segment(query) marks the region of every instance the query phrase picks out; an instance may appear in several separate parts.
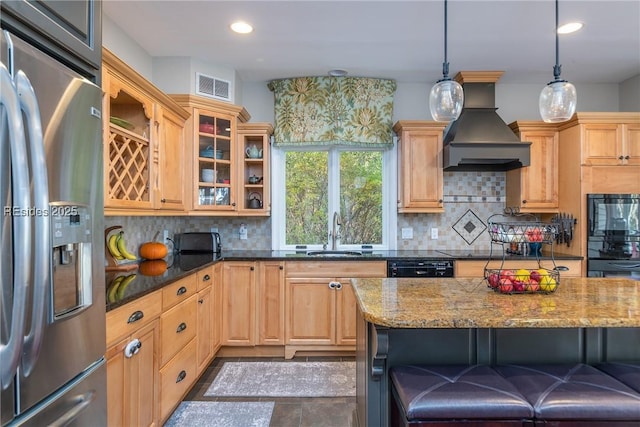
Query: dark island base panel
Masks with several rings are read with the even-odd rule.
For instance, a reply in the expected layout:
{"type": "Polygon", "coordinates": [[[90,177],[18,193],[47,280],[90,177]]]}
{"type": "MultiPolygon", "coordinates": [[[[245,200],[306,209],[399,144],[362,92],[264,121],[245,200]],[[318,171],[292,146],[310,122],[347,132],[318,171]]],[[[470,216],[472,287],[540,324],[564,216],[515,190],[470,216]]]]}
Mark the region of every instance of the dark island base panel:
{"type": "Polygon", "coordinates": [[[471,329],[391,329],[378,327],[365,321],[359,312],[357,336],[357,405],[359,426],[387,426],[389,422],[389,368],[396,366],[415,364],[512,364],[575,363],[592,364],[617,361],[638,363],[640,359],[640,328],[593,328],[471,329]]]}

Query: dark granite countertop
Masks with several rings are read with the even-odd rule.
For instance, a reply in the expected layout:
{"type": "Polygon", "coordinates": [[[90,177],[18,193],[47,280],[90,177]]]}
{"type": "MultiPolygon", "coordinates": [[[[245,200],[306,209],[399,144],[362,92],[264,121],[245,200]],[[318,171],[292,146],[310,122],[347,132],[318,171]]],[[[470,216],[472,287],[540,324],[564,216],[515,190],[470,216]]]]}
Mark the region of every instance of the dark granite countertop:
{"type": "MultiPolygon", "coordinates": [[[[107,272],[105,284],[107,295],[107,311],[114,309],[173,282],[194,273],[200,269],[221,261],[263,261],[268,260],[299,261],[379,261],[409,259],[432,259],[453,260],[487,259],[491,256],[497,259],[501,259],[501,253],[495,251],[492,255],[489,251],[401,250],[364,251],[362,255],[344,256],[308,256],[306,252],[258,250],[256,251],[233,250],[224,251],[220,254],[207,253],[203,254],[199,253],[169,255],[166,260],[169,267],[162,275],[154,276],[143,276],[137,269],[126,272],[107,272]],[[109,298],[110,284],[119,276],[127,276],[135,274],[135,278],[129,282],[127,287],[109,298]]],[[[581,260],[583,257],[554,253],[555,260],[570,259],[581,260]]],[[[506,255],[505,259],[513,260],[528,259],[537,259],[530,256],[506,255]]],[[[543,255],[539,259],[552,259],[547,255],[543,255]]]]}

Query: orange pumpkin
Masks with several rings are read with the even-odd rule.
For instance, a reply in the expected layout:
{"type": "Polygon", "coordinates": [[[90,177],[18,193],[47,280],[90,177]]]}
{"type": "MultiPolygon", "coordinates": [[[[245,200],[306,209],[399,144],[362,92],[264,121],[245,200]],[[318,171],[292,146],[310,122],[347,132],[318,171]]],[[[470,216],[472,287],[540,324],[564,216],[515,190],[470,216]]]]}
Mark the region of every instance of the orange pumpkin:
{"type": "Polygon", "coordinates": [[[158,260],[148,260],[142,261],[139,265],[138,270],[140,274],[147,276],[157,276],[163,274],[167,268],[167,264],[165,260],[160,259],[158,260]]]}
{"type": "Polygon", "coordinates": [[[156,260],[164,258],[168,254],[168,250],[166,246],[162,243],[158,242],[146,242],[140,246],[139,252],[141,257],[145,259],[152,260],[156,260]]]}

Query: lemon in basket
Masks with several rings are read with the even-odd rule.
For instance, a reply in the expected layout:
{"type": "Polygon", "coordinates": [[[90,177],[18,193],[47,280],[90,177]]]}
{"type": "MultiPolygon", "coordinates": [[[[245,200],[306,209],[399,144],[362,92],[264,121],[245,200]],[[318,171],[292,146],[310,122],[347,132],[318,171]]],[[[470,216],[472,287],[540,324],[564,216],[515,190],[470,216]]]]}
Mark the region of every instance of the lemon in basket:
{"type": "Polygon", "coordinates": [[[515,273],[515,279],[517,280],[524,281],[522,282],[529,280],[530,276],[530,274],[529,270],[525,269],[518,269],[515,273]]]}
{"type": "Polygon", "coordinates": [[[555,290],[557,286],[557,284],[556,280],[552,277],[548,275],[546,275],[541,278],[539,285],[540,285],[540,290],[547,292],[550,292],[555,290]]]}

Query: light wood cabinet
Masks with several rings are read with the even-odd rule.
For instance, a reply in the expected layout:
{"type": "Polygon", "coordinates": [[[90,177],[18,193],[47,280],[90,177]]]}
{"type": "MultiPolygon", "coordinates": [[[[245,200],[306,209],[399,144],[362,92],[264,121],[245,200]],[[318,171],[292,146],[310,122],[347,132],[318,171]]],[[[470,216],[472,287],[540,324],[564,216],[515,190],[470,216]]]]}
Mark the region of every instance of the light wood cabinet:
{"type": "Polygon", "coordinates": [[[238,213],[244,216],[269,216],[271,210],[270,187],[270,137],[273,132],[273,126],[268,123],[243,123],[238,125],[238,145],[239,149],[238,156],[238,182],[240,182],[238,200],[238,213]]]}
{"type": "Polygon", "coordinates": [[[510,123],[510,128],[519,136],[521,140],[531,142],[530,151],[530,165],[525,167],[511,170],[506,172],[506,206],[519,208],[521,213],[529,213],[558,212],[558,144],[559,138],[557,125],[540,122],[518,122],[510,123]]]}
{"type": "Polygon", "coordinates": [[[196,294],[186,300],[166,311],[161,316],[160,321],[161,343],[161,365],[165,365],[196,336],[197,325],[196,320],[197,305],[196,294]]]}
{"type": "Polygon", "coordinates": [[[196,273],[198,283],[197,306],[197,325],[196,338],[197,354],[196,358],[197,364],[197,375],[199,376],[206,368],[214,357],[220,346],[220,325],[221,321],[220,306],[220,294],[221,270],[222,264],[220,263],[201,270],[196,273]]]}
{"type": "Polygon", "coordinates": [[[259,261],[258,266],[259,276],[257,282],[257,345],[283,345],[285,336],[285,317],[284,310],[285,292],[284,261],[259,261]]]}
{"type": "Polygon", "coordinates": [[[158,389],[158,359],[156,355],[158,351],[159,332],[157,317],[108,348],[106,352],[107,380],[107,408],[108,426],[158,426],[159,407],[157,403],[158,389]],[[135,345],[131,344],[137,340],[135,345]]]}
{"type": "Polygon", "coordinates": [[[173,214],[184,213],[184,162],[185,158],[184,129],[189,113],[107,49],[103,47],[102,87],[105,93],[103,100],[104,202],[106,215],[143,215],[165,210],[173,214]]]}
{"type": "Polygon", "coordinates": [[[196,368],[196,341],[192,340],[183,348],[165,365],[160,370],[160,419],[164,423],[186,394],[197,379],[196,368]]]}
{"type": "Polygon", "coordinates": [[[221,296],[222,331],[221,340],[221,345],[242,346],[254,346],[256,341],[256,262],[230,261],[232,262],[224,262],[221,296]]]}
{"type": "Polygon", "coordinates": [[[239,146],[237,134],[238,124],[247,121],[250,116],[243,107],[194,95],[175,94],[170,97],[191,114],[191,119],[187,122],[186,131],[188,137],[189,167],[192,175],[187,178],[186,191],[189,196],[189,210],[198,215],[216,215],[233,216],[237,215],[241,207],[239,200],[242,184],[238,171],[238,162],[245,157],[239,157],[239,146]]]}
{"type": "Polygon", "coordinates": [[[584,158],[583,165],[640,165],[640,125],[632,123],[586,123],[582,125],[583,139],[582,147],[584,158]]]}
{"type": "Polygon", "coordinates": [[[422,121],[399,121],[394,126],[394,130],[398,136],[398,213],[437,213],[444,212],[443,197],[443,172],[442,157],[444,124],[436,122],[422,121]]]}
{"type": "Polygon", "coordinates": [[[316,351],[335,350],[352,351],[355,347],[355,335],[357,308],[357,302],[349,277],[386,277],[386,262],[362,262],[352,263],[340,261],[334,262],[309,262],[287,262],[285,268],[285,328],[286,332],[285,345],[285,358],[291,358],[298,350],[309,350],[316,351]]]}
{"type": "MultiPolygon", "coordinates": [[[[526,269],[539,269],[538,260],[507,260],[503,263],[498,258],[490,261],[488,265],[486,260],[455,260],[455,278],[476,278],[480,279],[484,277],[484,268],[497,269],[501,268],[516,270],[521,268],[526,269]]],[[[582,260],[556,260],[555,265],[565,267],[569,270],[564,271],[560,271],[560,280],[564,277],[582,277],[582,260]]],[[[541,260],[539,265],[544,268],[553,269],[554,265],[551,260],[541,260]]]]}

